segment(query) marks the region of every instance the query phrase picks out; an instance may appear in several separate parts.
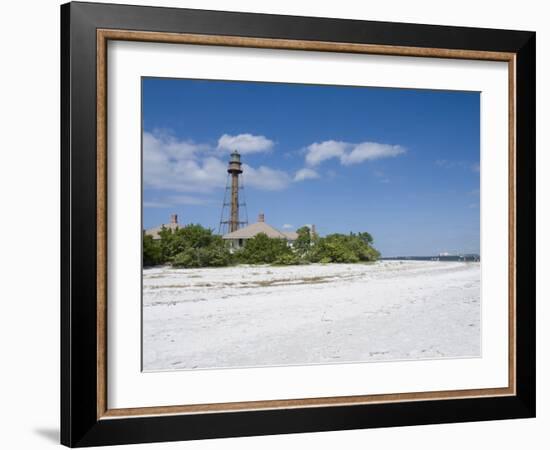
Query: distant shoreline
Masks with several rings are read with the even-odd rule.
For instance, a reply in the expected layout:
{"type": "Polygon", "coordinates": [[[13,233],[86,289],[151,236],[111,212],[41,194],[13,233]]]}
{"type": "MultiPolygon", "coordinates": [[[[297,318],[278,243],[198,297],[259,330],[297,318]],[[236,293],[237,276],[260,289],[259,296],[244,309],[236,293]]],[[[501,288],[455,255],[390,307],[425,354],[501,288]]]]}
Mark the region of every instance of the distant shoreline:
{"type": "Polygon", "coordinates": [[[463,255],[446,255],[424,256],[407,256],[385,257],[380,257],[379,260],[386,260],[390,261],[394,260],[401,260],[428,261],[442,261],[451,262],[455,261],[460,262],[480,262],[480,255],[476,254],[465,254],[463,255]]]}
{"type": "MultiPolygon", "coordinates": [[[[411,256],[389,257],[382,257],[375,261],[351,263],[338,263],[334,262],[330,263],[310,263],[298,264],[294,266],[328,265],[336,265],[336,266],[345,264],[358,265],[372,265],[382,261],[407,261],[460,262],[480,262],[480,255],[451,255],[449,256],[411,256]]],[[[208,266],[202,269],[218,269],[230,267],[252,268],[259,267],[286,267],[281,265],[266,263],[251,264],[243,263],[222,267],[208,266]]],[[[164,264],[152,265],[145,265],[141,268],[144,270],[160,268],[167,268],[187,270],[199,269],[197,268],[180,268],[171,266],[168,262],[164,264]]]]}

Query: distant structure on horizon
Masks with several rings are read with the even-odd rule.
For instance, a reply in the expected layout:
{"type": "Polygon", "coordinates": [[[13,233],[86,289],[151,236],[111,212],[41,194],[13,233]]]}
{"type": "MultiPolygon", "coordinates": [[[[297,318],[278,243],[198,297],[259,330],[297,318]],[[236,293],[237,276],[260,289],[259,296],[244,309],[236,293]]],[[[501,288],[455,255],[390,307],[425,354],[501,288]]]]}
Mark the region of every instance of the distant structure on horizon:
{"type": "Polygon", "coordinates": [[[170,218],[170,222],[167,224],[162,224],[158,226],[145,230],[145,234],[152,236],[152,238],[156,240],[160,239],[160,232],[163,228],[170,229],[174,231],[180,228],[178,221],[178,214],[171,214],[170,218]]]}
{"type": "Polygon", "coordinates": [[[234,232],[243,226],[248,225],[248,218],[244,193],[244,188],[241,176],[243,172],[240,154],[236,150],[231,153],[231,157],[228,166],[227,173],[228,173],[218,232],[218,234],[224,234],[234,232]],[[240,215],[241,207],[244,212],[243,216],[240,215]],[[242,190],[242,199],[240,199],[240,193],[242,190]]]}
{"type": "Polygon", "coordinates": [[[480,262],[480,255],[475,253],[467,253],[463,254],[459,253],[455,254],[451,254],[446,252],[440,254],[437,256],[403,256],[381,257],[382,260],[404,260],[427,261],[439,261],[454,262],[452,261],[461,262],[480,262]]]}

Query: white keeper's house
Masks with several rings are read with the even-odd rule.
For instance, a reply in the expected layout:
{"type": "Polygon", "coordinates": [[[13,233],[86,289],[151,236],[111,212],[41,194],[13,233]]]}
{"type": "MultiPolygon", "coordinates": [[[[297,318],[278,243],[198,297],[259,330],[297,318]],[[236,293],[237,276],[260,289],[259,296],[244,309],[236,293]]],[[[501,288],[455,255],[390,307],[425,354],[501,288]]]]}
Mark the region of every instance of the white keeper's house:
{"type": "Polygon", "coordinates": [[[223,239],[229,241],[232,248],[237,249],[243,247],[248,239],[250,239],[261,233],[265,234],[270,238],[277,238],[286,240],[291,246],[298,236],[295,231],[280,231],[265,222],[265,217],[263,213],[260,213],[257,222],[223,235],[223,239]]]}

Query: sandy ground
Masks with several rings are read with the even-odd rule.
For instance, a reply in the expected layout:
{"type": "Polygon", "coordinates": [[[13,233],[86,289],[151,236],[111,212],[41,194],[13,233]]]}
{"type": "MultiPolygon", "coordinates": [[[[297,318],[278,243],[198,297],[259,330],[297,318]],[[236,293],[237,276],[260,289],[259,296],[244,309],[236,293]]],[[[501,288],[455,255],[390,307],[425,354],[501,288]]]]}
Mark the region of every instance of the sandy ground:
{"type": "Polygon", "coordinates": [[[316,265],[279,267],[263,266],[243,266],[227,268],[191,269],[154,268],[143,270],[143,370],[165,370],[354,362],[455,357],[474,357],[480,355],[480,263],[396,261],[386,261],[373,264],[316,265]]]}

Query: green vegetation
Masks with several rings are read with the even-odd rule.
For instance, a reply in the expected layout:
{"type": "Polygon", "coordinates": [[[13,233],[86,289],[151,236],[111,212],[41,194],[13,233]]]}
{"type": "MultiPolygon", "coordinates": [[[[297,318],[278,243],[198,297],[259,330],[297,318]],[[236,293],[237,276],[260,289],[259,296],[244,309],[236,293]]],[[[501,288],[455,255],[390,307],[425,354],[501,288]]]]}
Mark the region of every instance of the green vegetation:
{"type": "Polygon", "coordinates": [[[245,247],[234,254],[237,261],[246,264],[270,264],[275,263],[278,259],[292,256],[292,249],[288,246],[286,240],[270,238],[265,234],[261,233],[246,241],[245,247]]]}
{"type": "Polygon", "coordinates": [[[311,251],[312,247],[318,240],[318,236],[310,231],[310,227],[304,226],[297,230],[298,237],[293,245],[295,252],[299,257],[307,259],[308,256],[311,251]]]}
{"type": "Polygon", "coordinates": [[[197,224],[192,224],[176,230],[164,228],[159,232],[160,240],[153,240],[151,236],[144,235],[143,242],[143,265],[148,266],[168,263],[176,267],[218,267],[230,265],[232,261],[232,256],[226,244],[219,235],[214,235],[212,231],[197,224]]]}
{"type": "Polygon", "coordinates": [[[376,261],[381,255],[373,246],[373,237],[367,232],[344,234],[331,234],[321,238],[305,226],[297,230],[298,237],[291,248],[283,239],[270,238],[262,233],[247,241],[245,247],[232,253],[228,244],[211,230],[195,223],[176,230],[163,228],[160,232],[160,240],[154,240],[151,236],[143,235],[143,266],[170,264],[176,267],[192,268],[205,267],[219,267],[237,264],[259,264],[290,265],[314,263],[352,263],[376,261]]]}
{"type": "Polygon", "coordinates": [[[360,236],[366,234],[372,240],[369,233],[362,233],[356,234],[350,233],[349,235],[339,234],[330,234],[323,238],[319,239],[318,243],[313,247],[309,255],[310,262],[331,263],[350,263],[374,261],[380,257],[380,254],[365,237],[360,236]]]}
{"type": "Polygon", "coordinates": [[[164,262],[162,256],[161,249],[159,241],[155,241],[150,235],[143,235],[143,266],[151,266],[160,264],[164,262]]]}

